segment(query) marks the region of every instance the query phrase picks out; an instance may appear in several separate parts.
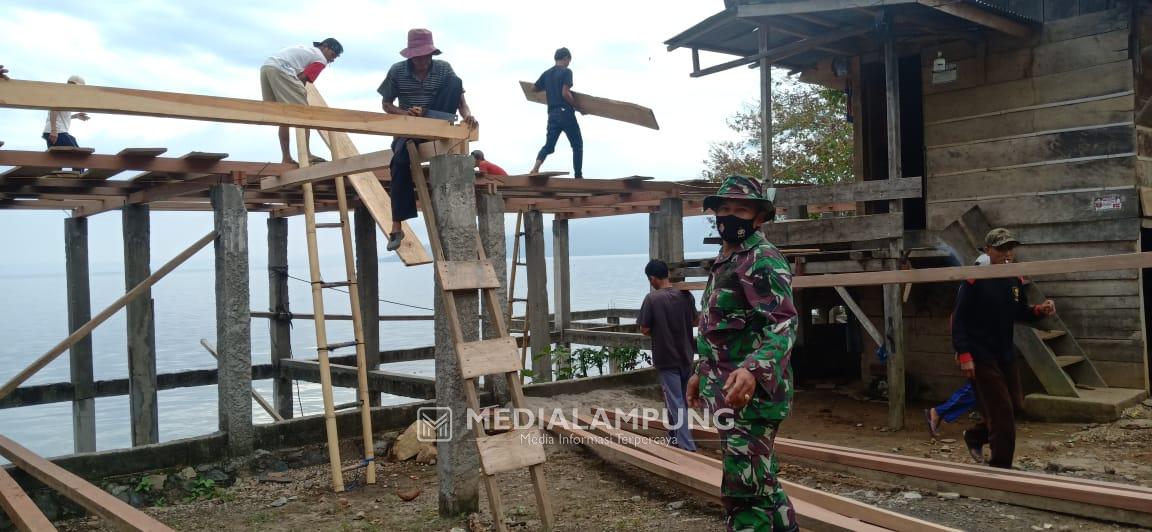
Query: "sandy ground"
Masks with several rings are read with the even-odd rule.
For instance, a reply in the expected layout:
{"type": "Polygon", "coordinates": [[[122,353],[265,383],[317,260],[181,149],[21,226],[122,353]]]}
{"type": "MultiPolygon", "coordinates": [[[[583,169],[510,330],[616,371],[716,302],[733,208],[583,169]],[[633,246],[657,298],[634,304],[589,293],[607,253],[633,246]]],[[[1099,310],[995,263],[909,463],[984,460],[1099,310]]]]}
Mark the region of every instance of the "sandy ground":
{"type": "MultiPolygon", "coordinates": [[[[364,487],[355,471],[347,476],[351,490],[339,495],[331,493],[326,463],[291,469],[284,474],[285,484],[264,482],[260,473],[240,477],[234,486],[220,491],[210,500],[145,509],[177,530],[487,530],[492,528],[482,484],[478,513],[450,518],[438,517],[436,467],[409,462],[378,464],[378,484],[364,487]],[[401,501],[396,492],[420,487],[420,495],[411,502],[401,501]]],[[[723,530],[721,509],[699,501],[676,486],[631,467],[605,463],[582,448],[553,442],[547,446],[546,475],[556,514],[556,530],[723,530]]],[[[906,430],[891,432],[881,428],[888,416],[885,403],[865,400],[848,390],[799,390],[794,414],[781,429],[786,437],[959,462],[969,459],[960,440],[961,426],[946,425],[940,441],[929,439],[919,409],[910,407],[906,430]]],[[[970,498],[944,499],[931,492],[917,492],[918,498],[906,487],[863,480],[851,475],[785,464],[780,475],[787,479],[903,513],[967,530],[1114,530],[1126,527],[970,498]]],[[[1118,428],[1117,424],[1095,425],[1023,423],[1020,430],[1016,462],[1021,469],[1057,471],[1065,475],[1152,486],[1152,429],[1132,430],[1118,428]]],[[[597,406],[628,408],[660,405],[657,388],[603,391],[545,399],[529,398],[533,407],[587,408],[597,406]]],[[[510,524],[516,530],[540,530],[527,471],[503,474],[498,478],[510,524]]],[[[97,517],[64,522],[61,529],[81,531],[106,529],[97,517]]],[[[1125,413],[1127,419],[1152,419],[1152,408],[1136,407],[1125,413]]],[[[323,458],[316,448],[306,452],[323,458]]]]}

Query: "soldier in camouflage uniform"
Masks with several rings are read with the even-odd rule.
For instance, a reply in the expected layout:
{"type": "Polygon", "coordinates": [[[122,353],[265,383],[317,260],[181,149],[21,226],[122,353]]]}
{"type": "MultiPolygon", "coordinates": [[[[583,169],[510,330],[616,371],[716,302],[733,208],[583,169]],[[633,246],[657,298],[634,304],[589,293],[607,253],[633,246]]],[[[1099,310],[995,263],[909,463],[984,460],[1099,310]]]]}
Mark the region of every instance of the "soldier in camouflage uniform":
{"type": "Polygon", "coordinates": [[[798,530],[793,507],[777,480],[778,466],[772,449],[779,424],[789,413],[793,390],[789,358],[799,322],[792,298],[790,266],[782,254],[759,230],[760,224],[774,217],[773,188],[767,194],[756,179],[734,175],[725,180],[716,194],[705,198],[704,209],[715,211],[717,228],[723,240],[721,252],[711,267],[711,276],[703,295],[697,342],[701,362],[686,388],[690,406],[706,407],[723,418],[720,429],[724,457],[721,496],[726,512],[727,528],[731,531],[783,531],[798,530]]]}

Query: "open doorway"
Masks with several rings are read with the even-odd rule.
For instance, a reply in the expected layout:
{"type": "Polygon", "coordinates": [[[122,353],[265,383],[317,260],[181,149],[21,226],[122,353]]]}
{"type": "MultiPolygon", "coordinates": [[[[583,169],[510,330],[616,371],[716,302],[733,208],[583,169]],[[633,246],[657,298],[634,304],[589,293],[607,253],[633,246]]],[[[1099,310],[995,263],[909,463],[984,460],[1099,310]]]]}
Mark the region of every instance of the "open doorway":
{"type": "MultiPolygon", "coordinates": [[[[858,113],[861,123],[863,170],[864,180],[888,179],[886,86],[883,62],[863,62],[861,69],[861,108],[858,113]]],[[[901,158],[904,176],[922,179],[925,173],[923,102],[920,56],[910,55],[899,59],[900,76],[901,158]]],[[[926,202],[922,197],[902,200],[905,230],[926,229],[926,202]]],[[[888,213],[888,205],[878,204],[869,208],[868,214],[888,213]]]]}

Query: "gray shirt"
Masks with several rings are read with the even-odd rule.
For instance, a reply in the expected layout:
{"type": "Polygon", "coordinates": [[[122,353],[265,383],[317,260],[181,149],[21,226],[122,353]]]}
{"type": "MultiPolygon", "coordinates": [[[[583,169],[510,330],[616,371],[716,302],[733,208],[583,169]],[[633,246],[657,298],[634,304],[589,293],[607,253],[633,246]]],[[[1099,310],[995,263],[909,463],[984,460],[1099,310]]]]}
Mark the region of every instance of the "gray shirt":
{"type": "Polygon", "coordinates": [[[637,323],[651,330],[653,363],[656,368],[685,368],[691,365],[694,355],[694,340],[693,329],[696,319],[696,306],[694,296],[689,292],[670,287],[648,293],[643,301],[637,323]]]}

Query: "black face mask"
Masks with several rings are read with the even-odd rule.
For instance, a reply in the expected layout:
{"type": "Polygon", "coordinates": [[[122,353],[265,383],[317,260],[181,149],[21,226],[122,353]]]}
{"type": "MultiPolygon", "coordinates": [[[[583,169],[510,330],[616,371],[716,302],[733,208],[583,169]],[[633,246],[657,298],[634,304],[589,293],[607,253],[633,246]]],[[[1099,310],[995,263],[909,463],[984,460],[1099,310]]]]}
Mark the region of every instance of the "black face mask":
{"type": "Polygon", "coordinates": [[[732,243],[741,243],[755,232],[754,220],[744,219],[734,215],[716,216],[716,225],[722,239],[727,242],[732,243]]]}

